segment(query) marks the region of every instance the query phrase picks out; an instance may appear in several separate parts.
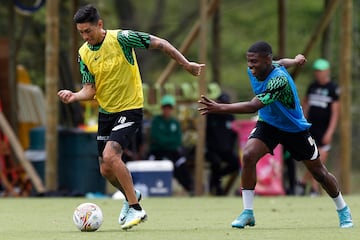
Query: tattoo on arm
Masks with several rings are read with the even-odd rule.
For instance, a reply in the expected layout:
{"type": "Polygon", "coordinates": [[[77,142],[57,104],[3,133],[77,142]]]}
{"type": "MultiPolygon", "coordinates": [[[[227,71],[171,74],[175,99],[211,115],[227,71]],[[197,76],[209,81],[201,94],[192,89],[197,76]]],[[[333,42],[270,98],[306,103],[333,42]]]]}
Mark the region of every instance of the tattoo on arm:
{"type": "Polygon", "coordinates": [[[120,144],[114,141],[111,141],[111,147],[114,151],[115,152],[117,153],[115,154],[122,154],[123,152],[123,150],[120,144]]]}
{"type": "Polygon", "coordinates": [[[158,49],[162,51],[168,55],[173,59],[177,61],[180,65],[185,65],[187,61],[185,57],[173,46],[166,40],[164,39],[162,39],[152,36],[150,46],[151,49],[158,49]]]}
{"type": "Polygon", "coordinates": [[[164,48],[163,42],[162,44],[160,41],[157,47],[158,49],[163,50],[164,48]]]}

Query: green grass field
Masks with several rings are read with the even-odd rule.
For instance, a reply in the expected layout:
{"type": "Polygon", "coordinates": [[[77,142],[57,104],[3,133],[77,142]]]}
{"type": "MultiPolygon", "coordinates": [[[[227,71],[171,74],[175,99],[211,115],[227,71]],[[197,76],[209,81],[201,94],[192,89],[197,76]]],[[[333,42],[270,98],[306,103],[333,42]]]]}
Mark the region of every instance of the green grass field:
{"type": "Polygon", "coordinates": [[[6,198],[0,200],[0,240],[47,239],[62,239],[66,240],[75,239],[136,239],[157,240],[164,239],[175,240],[179,239],[183,240],[194,239],[198,240],[221,239],[239,239],[264,240],[269,239],[276,240],[303,239],[330,240],[334,239],[345,240],[358,240],[360,236],[360,195],[350,195],[345,198],[351,208],[355,227],[351,229],[339,229],[338,224],[338,218],[332,200],[325,196],[315,198],[305,197],[256,197],[255,206],[256,227],[241,229],[232,229],[230,223],[240,212],[242,208],[242,199],[238,197],[201,197],[187,198],[183,197],[151,198],[146,198],[141,202],[148,214],[148,221],[128,231],[123,231],[117,223],[118,214],[122,204],[121,200],[103,199],[65,198],[26,198],[12,199],[6,198]],[[72,221],[72,214],[75,207],[79,204],[87,201],[91,201],[97,204],[102,208],[104,216],[104,223],[97,232],[81,232],[77,230],[72,221]]]}

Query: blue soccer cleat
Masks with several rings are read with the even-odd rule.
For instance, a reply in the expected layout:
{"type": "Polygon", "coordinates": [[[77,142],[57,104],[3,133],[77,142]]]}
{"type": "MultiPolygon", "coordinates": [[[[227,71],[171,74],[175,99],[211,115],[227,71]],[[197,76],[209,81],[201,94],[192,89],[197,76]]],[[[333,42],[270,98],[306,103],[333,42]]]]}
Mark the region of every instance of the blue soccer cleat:
{"type": "Polygon", "coordinates": [[[231,223],[232,227],[239,228],[243,228],[248,225],[249,226],[254,226],[255,224],[255,220],[253,210],[247,209],[246,209],[231,223]]]}
{"type": "MultiPolygon", "coordinates": [[[[123,205],[123,206],[120,213],[118,221],[120,225],[123,225],[125,223],[126,217],[128,213],[129,209],[129,205],[127,200],[125,198],[123,205]]],[[[141,200],[142,196],[141,197],[141,192],[139,190],[135,189],[135,193],[138,200],[139,201],[141,200]]]]}
{"type": "Polygon", "coordinates": [[[338,210],[337,210],[339,218],[340,224],[340,228],[349,228],[353,227],[353,223],[351,214],[350,210],[348,206],[347,206],[342,209],[338,210]]]}

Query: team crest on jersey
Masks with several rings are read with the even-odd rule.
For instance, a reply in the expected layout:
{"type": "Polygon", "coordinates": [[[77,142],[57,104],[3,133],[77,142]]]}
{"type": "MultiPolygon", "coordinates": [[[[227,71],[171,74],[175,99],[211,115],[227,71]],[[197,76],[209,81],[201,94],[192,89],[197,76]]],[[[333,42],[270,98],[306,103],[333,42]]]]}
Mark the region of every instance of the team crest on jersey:
{"type": "Polygon", "coordinates": [[[130,36],[129,35],[129,31],[127,30],[123,30],[125,31],[121,31],[121,34],[126,37],[130,36]]]}

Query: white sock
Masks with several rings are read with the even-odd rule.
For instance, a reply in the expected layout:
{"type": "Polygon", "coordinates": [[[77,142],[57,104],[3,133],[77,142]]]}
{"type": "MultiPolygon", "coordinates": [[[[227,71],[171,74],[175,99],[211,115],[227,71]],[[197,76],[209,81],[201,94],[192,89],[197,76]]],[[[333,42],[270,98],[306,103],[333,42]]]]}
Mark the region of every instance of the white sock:
{"type": "Polygon", "coordinates": [[[243,208],[246,209],[253,210],[254,194],[255,194],[254,190],[247,190],[243,189],[242,192],[243,204],[243,208]]]}
{"type": "Polygon", "coordinates": [[[339,210],[344,209],[342,208],[346,207],[346,204],[342,196],[341,192],[339,192],[339,195],[337,197],[333,198],[332,198],[336,206],[336,209],[339,210]]]}

